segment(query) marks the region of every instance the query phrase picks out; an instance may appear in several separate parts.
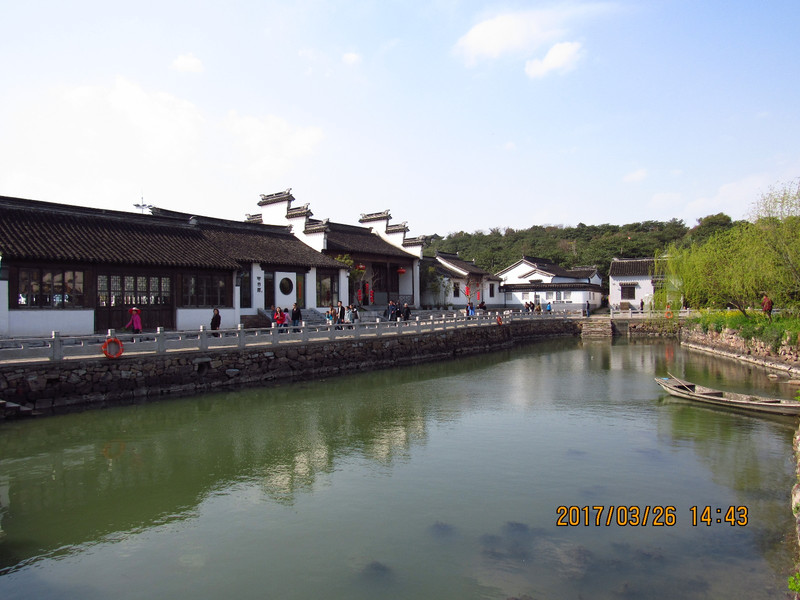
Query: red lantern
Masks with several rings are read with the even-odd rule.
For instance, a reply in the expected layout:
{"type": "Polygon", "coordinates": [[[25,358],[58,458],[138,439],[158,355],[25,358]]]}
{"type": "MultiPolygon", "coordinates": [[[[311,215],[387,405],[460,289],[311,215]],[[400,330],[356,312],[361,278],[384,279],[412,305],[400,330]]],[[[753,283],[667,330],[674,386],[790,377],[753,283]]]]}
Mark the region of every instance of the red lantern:
{"type": "Polygon", "coordinates": [[[369,292],[370,303],[373,304],[374,304],[374,292],[375,291],[371,290],[369,292]]]}
{"type": "Polygon", "coordinates": [[[470,286],[466,286],[465,288],[465,292],[468,297],[470,296],[470,286]]]}
{"type": "Polygon", "coordinates": [[[359,302],[360,303],[362,299],[362,291],[360,288],[357,292],[357,298],[359,302]]]}
{"type": "Polygon", "coordinates": [[[368,282],[365,282],[365,289],[368,290],[369,290],[370,286],[368,282]]]}
{"type": "Polygon", "coordinates": [[[365,271],[366,270],[366,266],[362,263],[359,263],[356,267],[357,270],[365,271]]]}
{"type": "Polygon", "coordinates": [[[400,267],[397,269],[397,273],[401,275],[406,273],[406,269],[402,267],[400,267]]]}
{"type": "Polygon", "coordinates": [[[481,293],[479,289],[476,293],[477,297],[477,301],[480,302],[481,293]]]}

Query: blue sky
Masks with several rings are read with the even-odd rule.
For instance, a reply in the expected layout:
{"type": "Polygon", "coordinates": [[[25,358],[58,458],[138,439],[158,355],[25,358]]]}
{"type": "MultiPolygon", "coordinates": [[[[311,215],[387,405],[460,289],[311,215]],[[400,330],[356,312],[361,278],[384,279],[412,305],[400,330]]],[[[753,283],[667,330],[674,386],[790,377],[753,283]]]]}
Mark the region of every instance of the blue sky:
{"type": "Polygon", "coordinates": [[[706,215],[724,212],[735,219],[746,217],[753,202],[771,186],[800,176],[800,42],[796,30],[800,12],[798,0],[744,1],[493,2],[450,0],[160,2],[2,1],[0,42],[0,194],[128,211],[139,201],[175,210],[239,220],[259,211],[258,196],[291,188],[299,204],[309,203],[315,217],[356,224],[360,214],[390,209],[395,222],[407,221],[413,235],[549,224],[573,225],[680,219],[690,226],[706,215]]]}

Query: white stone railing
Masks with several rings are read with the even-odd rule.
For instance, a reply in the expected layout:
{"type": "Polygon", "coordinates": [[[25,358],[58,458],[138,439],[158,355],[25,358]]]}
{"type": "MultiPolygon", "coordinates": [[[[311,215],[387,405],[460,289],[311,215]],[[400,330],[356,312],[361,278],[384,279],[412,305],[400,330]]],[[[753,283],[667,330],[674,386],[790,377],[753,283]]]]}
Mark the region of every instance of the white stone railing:
{"type": "Polygon", "coordinates": [[[677,309],[670,312],[663,310],[656,310],[647,308],[643,310],[630,308],[624,310],[612,307],[610,309],[610,315],[612,319],[619,318],[685,318],[692,315],[692,309],[688,308],[677,309]]]}
{"type": "MultiPolygon", "coordinates": [[[[95,358],[105,358],[101,347],[107,339],[115,338],[121,342],[124,356],[160,355],[185,351],[249,349],[288,344],[301,344],[318,341],[346,339],[370,339],[474,327],[497,326],[499,317],[503,323],[518,321],[582,318],[580,313],[533,314],[516,311],[480,311],[476,316],[466,317],[463,310],[459,312],[395,322],[380,320],[337,325],[309,325],[248,329],[240,325],[235,329],[206,330],[204,326],[198,331],[166,331],[161,328],[155,333],[130,334],[109,330],[107,335],[62,336],[56,331],[48,338],[0,338],[0,364],[95,358]]],[[[112,355],[118,347],[114,344],[109,349],[112,355]]]]}

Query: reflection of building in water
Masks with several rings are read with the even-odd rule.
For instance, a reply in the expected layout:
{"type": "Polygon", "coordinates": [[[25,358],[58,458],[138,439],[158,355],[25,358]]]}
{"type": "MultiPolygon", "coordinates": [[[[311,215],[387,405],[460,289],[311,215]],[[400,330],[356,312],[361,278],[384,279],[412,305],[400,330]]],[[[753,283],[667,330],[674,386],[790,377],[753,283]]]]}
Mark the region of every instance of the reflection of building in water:
{"type": "Polygon", "coordinates": [[[408,449],[413,441],[425,436],[424,403],[406,402],[400,411],[382,410],[378,401],[343,405],[326,401],[322,396],[337,398],[346,392],[341,383],[315,387],[315,401],[303,402],[296,388],[255,390],[218,397],[150,406],[142,410],[79,415],[89,426],[70,427],[67,420],[45,420],[31,424],[25,435],[9,431],[0,437],[0,524],[6,535],[0,558],[0,572],[31,558],[56,554],[119,533],[191,517],[206,498],[229,488],[235,482],[255,482],[266,496],[276,502],[292,504],[298,494],[312,489],[320,474],[333,472],[337,460],[358,454],[381,463],[408,449]]]}
{"type": "Polygon", "coordinates": [[[3,528],[3,520],[7,512],[9,505],[9,479],[6,477],[1,477],[0,480],[0,539],[6,535],[3,528]]]}
{"type": "Polygon", "coordinates": [[[425,435],[425,426],[423,417],[419,416],[378,432],[370,444],[365,450],[366,456],[385,464],[390,463],[393,458],[399,454],[406,454],[413,441],[423,439],[425,435]]]}
{"type": "Polygon", "coordinates": [[[265,494],[274,500],[284,504],[291,504],[297,492],[312,489],[317,473],[330,472],[332,468],[332,460],[328,447],[320,442],[311,448],[298,452],[291,457],[289,462],[268,466],[263,475],[261,486],[265,494]]]}

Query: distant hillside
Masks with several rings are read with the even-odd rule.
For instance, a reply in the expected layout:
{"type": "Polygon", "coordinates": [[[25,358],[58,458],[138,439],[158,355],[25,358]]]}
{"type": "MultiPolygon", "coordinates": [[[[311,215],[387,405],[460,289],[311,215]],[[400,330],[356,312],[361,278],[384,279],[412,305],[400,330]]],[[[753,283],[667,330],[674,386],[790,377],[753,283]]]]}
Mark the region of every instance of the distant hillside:
{"type": "Polygon", "coordinates": [[[581,223],[574,227],[554,226],[533,226],[527,229],[495,228],[486,233],[480,231],[472,233],[460,232],[448,234],[445,238],[434,236],[424,252],[426,256],[433,256],[437,250],[445,252],[458,253],[461,258],[474,261],[479,266],[494,273],[518,260],[524,255],[547,258],[566,268],[581,266],[596,266],[606,281],[612,258],[639,258],[652,257],[661,252],[670,244],[686,245],[701,243],[715,233],[729,229],[733,226],[732,218],[720,213],[700,219],[694,228],[687,227],[682,220],[674,219],[667,222],[649,221],[624,225],[585,225],[581,223]]]}

